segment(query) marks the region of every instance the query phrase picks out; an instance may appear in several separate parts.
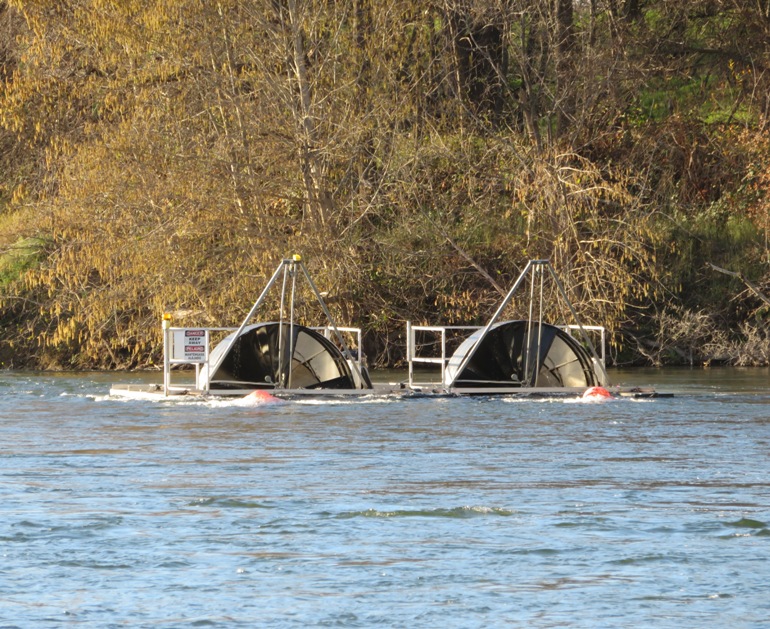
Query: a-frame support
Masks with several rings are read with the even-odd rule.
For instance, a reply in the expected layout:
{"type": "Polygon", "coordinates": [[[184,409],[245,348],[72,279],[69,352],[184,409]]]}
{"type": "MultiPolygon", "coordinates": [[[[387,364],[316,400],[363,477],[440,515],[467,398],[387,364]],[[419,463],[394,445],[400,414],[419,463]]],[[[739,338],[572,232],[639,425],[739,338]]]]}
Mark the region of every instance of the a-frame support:
{"type": "MultiPolygon", "coordinates": [[[[267,297],[271,289],[282,276],[282,282],[279,325],[285,325],[290,326],[289,340],[293,343],[294,312],[296,291],[296,282],[298,277],[304,277],[313,293],[329,323],[329,327],[343,351],[343,356],[347,359],[359,382],[366,382],[366,378],[362,374],[357,360],[353,360],[353,355],[338,328],[321,294],[312,279],[300,255],[295,254],[290,258],[281,261],[268,282],[237,330],[231,337],[230,345],[223,351],[214,364],[209,367],[209,374],[215,374],[230,352],[236,341],[241,335],[267,297]],[[283,321],[287,310],[289,314],[288,321],[283,321]],[[286,287],[291,282],[288,296],[286,287]]],[[[289,358],[288,365],[282,365],[284,354],[283,348],[279,348],[279,381],[276,388],[291,389],[291,365],[294,348],[290,347],[288,353],[289,358]]],[[[279,342],[283,343],[283,334],[279,334],[279,342]]]]}
{"type": "Polygon", "coordinates": [[[543,287],[546,274],[551,277],[561,297],[571,313],[582,339],[589,351],[603,386],[607,385],[608,377],[603,363],[598,356],[595,349],[580,320],[549,260],[530,260],[506,295],[491,318],[482,330],[473,346],[466,354],[451,378],[443,386],[448,390],[452,388],[491,329],[500,317],[528,276],[532,276],[528,308],[530,325],[527,334],[527,340],[525,373],[538,373],[540,364],[529,365],[529,357],[534,354],[536,363],[539,359],[539,352],[531,352],[531,344],[535,341],[540,347],[540,333],[542,321],[543,303],[543,287]],[[539,294],[535,295],[536,279],[540,280],[539,294]],[[536,300],[538,301],[537,320],[533,321],[536,300]],[[537,334],[537,341],[533,338],[537,334]]]}

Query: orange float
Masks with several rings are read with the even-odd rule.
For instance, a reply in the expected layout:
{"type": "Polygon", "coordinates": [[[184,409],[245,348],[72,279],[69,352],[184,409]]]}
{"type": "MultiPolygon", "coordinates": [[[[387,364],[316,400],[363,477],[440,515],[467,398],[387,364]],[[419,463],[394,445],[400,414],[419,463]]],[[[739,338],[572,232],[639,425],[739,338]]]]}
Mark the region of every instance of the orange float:
{"type": "Polygon", "coordinates": [[[244,400],[257,404],[282,402],[282,400],[275,396],[264,390],[254,390],[254,391],[245,396],[244,400]]]}
{"type": "Polygon", "coordinates": [[[600,386],[592,386],[585,390],[582,396],[583,399],[590,399],[594,400],[611,399],[613,395],[606,389],[600,386]]]}

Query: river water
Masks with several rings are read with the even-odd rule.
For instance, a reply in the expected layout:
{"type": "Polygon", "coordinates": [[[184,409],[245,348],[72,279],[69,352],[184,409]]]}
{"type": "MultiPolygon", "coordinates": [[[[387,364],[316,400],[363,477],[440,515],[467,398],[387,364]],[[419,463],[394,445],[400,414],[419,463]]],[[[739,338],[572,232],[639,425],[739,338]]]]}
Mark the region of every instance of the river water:
{"type": "Polygon", "coordinates": [[[140,381],[144,376],[0,373],[0,627],[372,627],[656,627],[770,627],[770,373],[764,369],[613,372],[613,382],[648,384],[677,394],[673,398],[582,403],[575,400],[428,399],[304,402],[249,406],[240,401],[125,401],[107,396],[111,381],[140,381]]]}

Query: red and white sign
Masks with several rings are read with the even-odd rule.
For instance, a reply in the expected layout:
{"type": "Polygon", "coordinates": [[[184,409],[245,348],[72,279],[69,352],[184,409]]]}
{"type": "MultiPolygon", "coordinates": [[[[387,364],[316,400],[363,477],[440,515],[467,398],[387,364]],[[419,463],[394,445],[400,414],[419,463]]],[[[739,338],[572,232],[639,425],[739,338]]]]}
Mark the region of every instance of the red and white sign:
{"type": "Polygon", "coordinates": [[[173,343],[172,360],[182,362],[201,363],[205,362],[206,354],[207,338],[206,331],[201,329],[178,329],[173,331],[173,343]]]}

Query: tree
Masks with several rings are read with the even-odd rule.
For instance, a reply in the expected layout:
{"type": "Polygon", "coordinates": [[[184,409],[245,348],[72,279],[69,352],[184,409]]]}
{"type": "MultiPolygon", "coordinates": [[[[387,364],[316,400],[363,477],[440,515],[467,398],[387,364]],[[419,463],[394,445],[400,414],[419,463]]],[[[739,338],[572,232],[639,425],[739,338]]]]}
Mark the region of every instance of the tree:
{"type": "Polygon", "coordinates": [[[768,116],[766,3],[608,0],[534,2],[530,0],[383,0],[158,1],[68,0],[8,0],[0,6],[0,24],[10,36],[3,41],[0,110],[2,248],[35,251],[24,268],[0,261],[2,320],[14,323],[4,337],[51,364],[136,365],[157,359],[159,314],[167,309],[200,322],[236,322],[279,258],[296,251],[317,262],[317,282],[334,288],[330,307],[344,319],[364,324],[373,351],[384,360],[398,360],[404,319],[421,317],[430,322],[482,320],[528,257],[552,259],[584,317],[616,327],[639,324],[646,305],[680,299],[686,251],[696,252],[694,234],[718,250],[725,234],[737,234],[747,262],[755,258],[756,225],[763,226],[764,144],[758,140],[768,116]],[[671,271],[665,299],[659,281],[671,271]]]}

